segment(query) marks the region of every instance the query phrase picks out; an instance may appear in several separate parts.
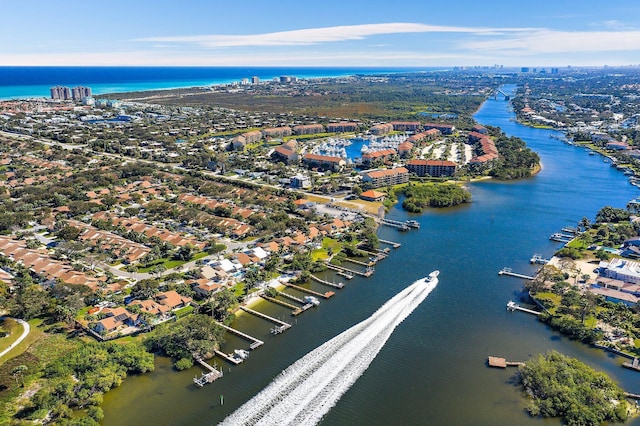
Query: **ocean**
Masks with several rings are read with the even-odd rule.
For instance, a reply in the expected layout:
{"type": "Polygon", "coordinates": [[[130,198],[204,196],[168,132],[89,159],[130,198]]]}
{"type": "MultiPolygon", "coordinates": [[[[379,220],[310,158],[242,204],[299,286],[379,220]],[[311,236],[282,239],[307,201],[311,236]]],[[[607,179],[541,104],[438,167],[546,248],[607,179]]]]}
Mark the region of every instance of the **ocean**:
{"type": "Polygon", "coordinates": [[[244,78],[259,77],[261,81],[269,80],[281,76],[291,76],[303,79],[325,77],[335,77],[355,75],[436,70],[428,68],[368,68],[272,67],[0,67],[0,100],[24,98],[50,97],[49,87],[60,85],[72,87],[79,85],[91,87],[93,95],[163,89],[206,86],[239,82],[244,78]]]}

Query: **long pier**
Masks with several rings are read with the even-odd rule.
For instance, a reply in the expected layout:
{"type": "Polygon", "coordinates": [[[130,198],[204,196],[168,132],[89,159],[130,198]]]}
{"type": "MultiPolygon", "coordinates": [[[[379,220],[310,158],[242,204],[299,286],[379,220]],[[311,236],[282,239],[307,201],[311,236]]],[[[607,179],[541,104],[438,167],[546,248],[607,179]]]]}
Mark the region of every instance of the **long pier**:
{"type": "Polygon", "coordinates": [[[533,280],[535,277],[517,273],[512,272],[512,268],[505,267],[499,271],[498,274],[500,275],[504,275],[511,276],[524,279],[533,280]]]}
{"type": "Polygon", "coordinates": [[[344,283],[342,282],[337,283],[333,283],[315,276],[316,275],[311,274],[310,277],[313,280],[319,283],[336,288],[340,289],[344,287],[344,283]]]}
{"type": "Polygon", "coordinates": [[[266,300],[279,305],[292,309],[292,316],[296,316],[303,312],[303,309],[299,307],[272,297],[262,294],[261,297],[266,300]]]}
{"type": "Polygon", "coordinates": [[[208,383],[210,383],[224,376],[222,370],[218,370],[210,365],[200,358],[195,358],[196,362],[198,363],[206,369],[209,370],[209,373],[202,373],[201,377],[194,377],[193,381],[197,386],[202,387],[208,383]]]}
{"type": "Polygon", "coordinates": [[[229,362],[234,363],[232,364],[237,365],[243,362],[243,360],[230,355],[218,350],[214,350],[214,353],[229,362]]]}
{"type": "Polygon", "coordinates": [[[263,344],[264,344],[264,342],[249,335],[240,331],[227,326],[221,323],[217,322],[215,323],[220,326],[226,330],[230,332],[246,339],[252,342],[250,345],[250,349],[255,349],[263,344]]]}
{"type": "Polygon", "coordinates": [[[374,268],[369,268],[364,272],[354,270],[340,266],[338,266],[331,264],[327,262],[326,264],[328,268],[333,270],[350,274],[361,275],[359,276],[367,277],[371,276],[374,272],[374,268]]]}
{"type": "Polygon", "coordinates": [[[318,292],[308,289],[286,282],[282,282],[282,284],[288,287],[293,288],[299,291],[304,292],[309,294],[327,299],[331,297],[335,294],[333,291],[330,291],[323,293],[318,292]]]}
{"type": "Polygon", "coordinates": [[[283,331],[291,327],[291,324],[288,323],[260,312],[258,311],[253,310],[247,307],[242,306],[239,308],[244,311],[264,319],[274,323],[280,326],[285,328],[281,331],[283,331]]]}
{"type": "Polygon", "coordinates": [[[515,311],[517,310],[536,315],[540,315],[542,313],[541,312],[536,311],[522,307],[513,301],[509,301],[506,306],[507,310],[511,311],[515,311]]]}
{"type": "Polygon", "coordinates": [[[399,243],[387,240],[379,239],[380,242],[383,243],[390,245],[395,249],[401,247],[401,244],[399,243]]]}

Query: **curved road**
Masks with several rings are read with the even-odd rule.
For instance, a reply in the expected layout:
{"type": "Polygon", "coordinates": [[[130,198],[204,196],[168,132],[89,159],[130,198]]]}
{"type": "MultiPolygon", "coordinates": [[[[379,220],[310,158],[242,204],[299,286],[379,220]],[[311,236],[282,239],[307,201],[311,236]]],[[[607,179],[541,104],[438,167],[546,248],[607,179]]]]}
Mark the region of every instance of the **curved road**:
{"type": "Polygon", "coordinates": [[[25,321],[21,319],[14,319],[23,326],[23,332],[19,338],[14,342],[6,349],[4,351],[0,352],[0,357],[4,356],[6,354],[10,351],[20,343],[26,338],[30,331],[30,325],[25,321]]]}

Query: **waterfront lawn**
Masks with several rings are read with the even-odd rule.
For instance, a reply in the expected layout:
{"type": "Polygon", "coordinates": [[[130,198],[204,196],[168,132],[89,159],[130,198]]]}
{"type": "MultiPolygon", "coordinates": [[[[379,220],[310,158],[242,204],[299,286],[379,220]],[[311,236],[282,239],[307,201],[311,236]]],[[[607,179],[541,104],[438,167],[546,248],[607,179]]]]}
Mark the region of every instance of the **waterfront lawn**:
{"type": "Polygon", "coordinates": [[[193,312],[195,308],[193,306],[189,305],[174,311],[174,313],[177,318],[181,318],[192,313],[193,312]]]}
{"type": "Polygon", "coordinates": [[[336,240],[328,237],[324,237],[321,248],[313,250],[312,253],[312,261],[325,260],[330,257],[330,251],[334,255],[338,253],[342,250],[342,244],[336,240]]]}
{"type": "Polygon", "coordinates": [[[552,314],[556,313],[557,306],[559,306],[561,301],[561,296],[554,293],[548,292],[540,292],[535,295],[535,298],[543,304],[552,314]]]}

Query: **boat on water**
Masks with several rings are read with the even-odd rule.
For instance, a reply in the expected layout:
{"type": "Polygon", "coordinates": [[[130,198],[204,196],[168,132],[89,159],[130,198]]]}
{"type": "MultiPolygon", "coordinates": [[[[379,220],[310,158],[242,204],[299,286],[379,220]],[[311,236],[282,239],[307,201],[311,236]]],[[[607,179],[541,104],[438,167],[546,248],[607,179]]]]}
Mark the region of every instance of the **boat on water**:
{"type": "Polygon", "coordinates": [[[234,352],[234,356],[240,359],[245,360],[249,357],[249,352],[245,350],[241,349],[235,349],[234,352]]]}
{"type": "Polygon", "coordinates": [[[310,303],[315,306],[318,306],[320,303],[319,299],[314,296],[312,296],[308,295],[310,296],[305,296],[304,300],[306,301],[304,302],[310,303]]]}
{"type": "Polygon", "coordinates": [[[425,276],[425,282],[433,282],[438,283],[439,270],[434,270],[434,271],[430,273],[426,278],[425,276]]]}

